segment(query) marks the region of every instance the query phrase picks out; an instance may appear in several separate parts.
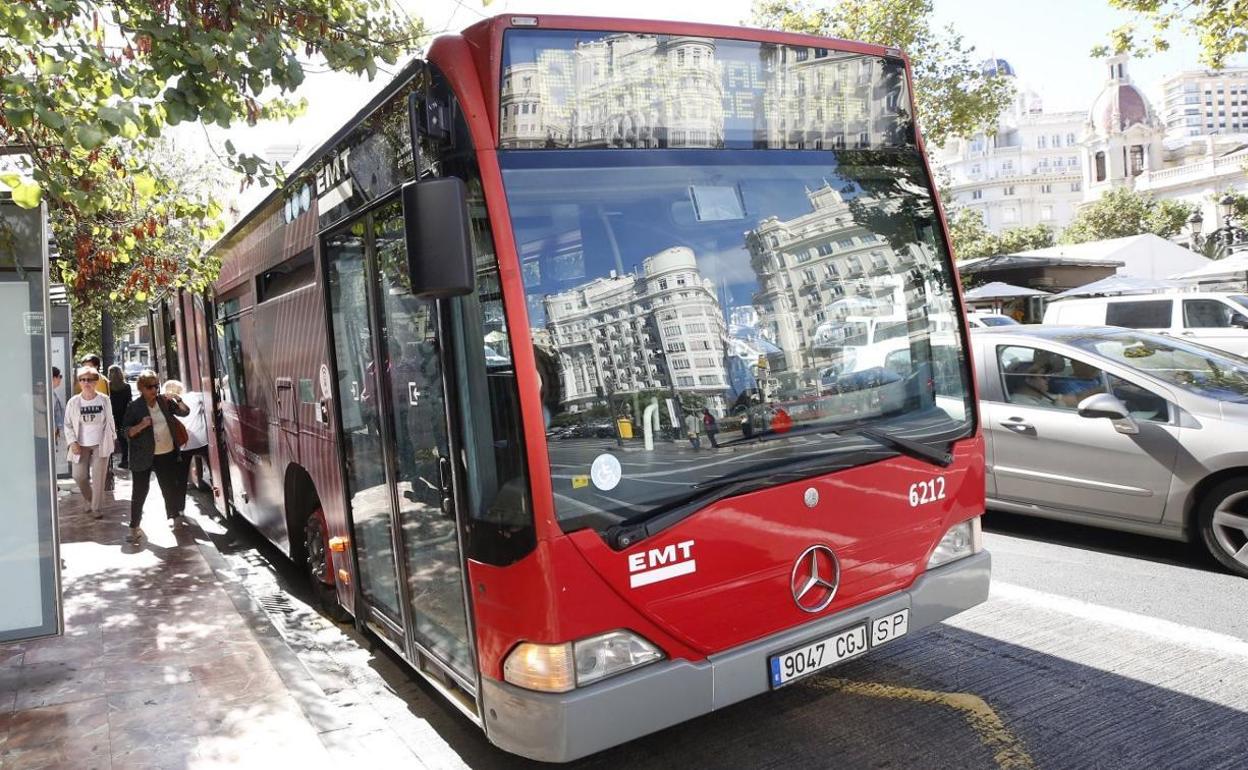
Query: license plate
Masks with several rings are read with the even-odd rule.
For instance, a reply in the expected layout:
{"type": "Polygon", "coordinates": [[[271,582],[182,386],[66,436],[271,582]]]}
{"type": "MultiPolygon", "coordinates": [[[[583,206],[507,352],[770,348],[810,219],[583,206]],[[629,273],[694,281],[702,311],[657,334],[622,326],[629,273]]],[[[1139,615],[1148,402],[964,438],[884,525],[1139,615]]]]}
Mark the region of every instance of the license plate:
{"type": "Polygon", "coordinates": [[[876,619],[867,624],[855,626],[788,652],[773,656],[769,659],[770,679],[772,688],[778,687],[864,653],[868,650],[905,635],[908,630],[909,609],[904,609],[884,617],[876,619]]]}
{"type": "Polygon", "coordinates": [[[873,648],[904,635],[908,632],[908,621],[909,609],[904,609],[890,615],[874,620],[871,624],[871,647],[873,648]]]}

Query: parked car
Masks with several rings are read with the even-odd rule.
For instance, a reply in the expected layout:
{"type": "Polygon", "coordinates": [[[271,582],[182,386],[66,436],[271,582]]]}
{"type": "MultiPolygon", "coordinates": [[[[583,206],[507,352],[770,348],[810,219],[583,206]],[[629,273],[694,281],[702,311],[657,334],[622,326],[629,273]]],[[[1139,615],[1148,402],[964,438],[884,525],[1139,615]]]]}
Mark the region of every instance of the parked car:
{"type": "Polygon", "coordinates": [[[988,462],[987,493],[989,508],[1094,525],[1173,539],[1200,542],[1228,570],[1248,578],[1248,361],[1178,338],[1129,329],[1102,327],[1021,326],[978,330],[972,336],[988,462]]]}
{"type": "Polygon", "coordinates": [[[972,312],[967,315],[967,320],[969,328],[987,328],[1001,326],[1010,326],[1019,325],[1018,321],[1009,316],[1001,314],[984,312],[972,312]]]}
{"type": "Polygon", "coordinates": [[[124,371],[125,379],[130,383],[135,383],[144,369],[144,367],[141,363],[132,361],[125,364],[124,371]]]}
{"type": "Polygon", "coordinates": [[[1105,325],[1147,330],[1180,337],[1242,356],[1248,355],[1248,294],[1171,292],[1160,294],[1071,299],[1054,301],[1046,308],[1043,324],[1082,325],[1105,325]]]}

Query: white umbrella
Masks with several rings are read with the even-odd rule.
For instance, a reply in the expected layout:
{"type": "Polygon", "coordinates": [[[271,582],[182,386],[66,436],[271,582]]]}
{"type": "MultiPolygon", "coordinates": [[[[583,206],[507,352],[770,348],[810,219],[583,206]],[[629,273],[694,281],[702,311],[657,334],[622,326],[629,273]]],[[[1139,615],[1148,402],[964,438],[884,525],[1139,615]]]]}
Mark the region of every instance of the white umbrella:
{"type": "Polygon", "coordinates": [[[970,301],[981,301],[1047,295],[1046,291],[1017,286],[1002,282],[992,282],[971,289],[963,293],[963,299],[970,301]]]}
{"type": "Polygon", "coordinates": [[[1061,299],[1080,296],[1115,295],[1137,293],[1149,293],[1176,288],[1176,284],[1170,281],[1147,278],[1141,278],[1120,274],[1115,274],[1091,283],[1064,291],[1056,295],[1053,299],[1061,299]]]}
{"type": "Polygon", "coordinates": [[[1221,278],[1237,279],[1248,273],[1248,253],[1240,253],[1220,260],[1216,260],[1197,269],[1183,273],[1171,276],[1172,279],[1181,280],[1213,280],[1221,278]]]}

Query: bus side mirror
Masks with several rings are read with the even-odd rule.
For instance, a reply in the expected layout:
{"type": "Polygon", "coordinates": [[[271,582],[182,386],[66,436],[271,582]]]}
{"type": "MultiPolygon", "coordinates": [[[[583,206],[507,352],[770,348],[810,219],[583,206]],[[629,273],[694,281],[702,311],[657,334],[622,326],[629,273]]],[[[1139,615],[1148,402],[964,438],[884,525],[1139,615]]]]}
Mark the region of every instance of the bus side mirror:
{"type": "Polygon", "coordinates": [[[409,275],[413,295],[427,300],[471,294],[474,289],[475,273],[472,254],[466,191],[463,181],[455,176],[406,183],[401,191],[409,275]]]}

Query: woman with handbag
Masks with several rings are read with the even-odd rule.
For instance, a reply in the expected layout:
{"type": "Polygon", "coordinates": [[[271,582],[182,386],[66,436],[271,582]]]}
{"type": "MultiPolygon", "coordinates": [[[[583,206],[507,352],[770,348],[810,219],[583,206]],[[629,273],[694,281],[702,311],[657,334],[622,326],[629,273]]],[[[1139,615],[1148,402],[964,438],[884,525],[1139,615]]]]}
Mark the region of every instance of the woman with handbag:
{"type": "Polygon", "coordinates": [[[159,379],[155,372],[148,370],[142,373],[136,382],[141,396],[127,407],[123,428],[129,441],[130,467],[133,482],[129,542],[138,544],[144,536],[140,526],[144,504],[150,487],[151,474],[155,473],[165,502],[166,514],[171,523],[179,523],[185,506],[186,489],[181,480],[181,446],[187,442],[187,431],[176,417],[189,415],[189,408],[177,397],[166,397],[158,394],[159,379]]]}

